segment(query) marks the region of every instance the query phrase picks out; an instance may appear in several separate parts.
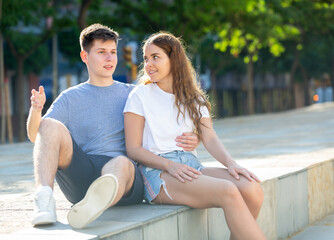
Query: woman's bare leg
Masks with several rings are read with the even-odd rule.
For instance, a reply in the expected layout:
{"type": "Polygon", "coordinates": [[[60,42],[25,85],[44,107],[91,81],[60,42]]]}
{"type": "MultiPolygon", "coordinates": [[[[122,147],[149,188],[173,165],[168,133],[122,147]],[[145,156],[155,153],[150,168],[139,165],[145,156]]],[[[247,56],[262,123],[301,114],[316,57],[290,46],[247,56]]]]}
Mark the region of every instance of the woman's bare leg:
{"type": "Polygon", "coordinates": [[[234,183],[238,188],[245,202],[249,209],[249,210],[255,219],[257,218],[261,209],[264,197],[263,191],[261,186],[259,183],[255,182],[250,182],[249,180],[242,176],[240,176],[240,180],[235,179],[235,178],[228,173],[227,169],[221,168],[206,168],[202,170],[203,175],[204,174],[213,177],[228,180],[234,183]]]}
{"type": "MultiPolygon", "coordinates": [[[[256,182],[250,182],[249,180],[242,176],[240,176],[240,180],[235,179],[235,178],[228,173],[227,169],[221,168],[206,168],[202,170],[203,174],[217,178],[225,179],[230,181],[234,183],[238,188],[249,210],[255,219],[258,217],[263,201],[264,198],[262,189],[260,184],[256,182]]],[[[231,231],[231,235],[230,240],[232,240],[237,239],[231,231]]]]}
{"type": "Polygon", "coordinates": [[[195,208],[221,207],[224,211],[226,220],[230,230],[235,238],[236,239],[244,239],[255,240],[266,239],[249,210],[236,186],[233,182],[223,179],[202,175],[197,179],[183,183],[178,180],[164,171],[161,176],[165,181],[169,195],[174,199],[169,198],[162,188],[160,192],[153,202],[159,204],[177,204],[186,205],[195,208]]]}

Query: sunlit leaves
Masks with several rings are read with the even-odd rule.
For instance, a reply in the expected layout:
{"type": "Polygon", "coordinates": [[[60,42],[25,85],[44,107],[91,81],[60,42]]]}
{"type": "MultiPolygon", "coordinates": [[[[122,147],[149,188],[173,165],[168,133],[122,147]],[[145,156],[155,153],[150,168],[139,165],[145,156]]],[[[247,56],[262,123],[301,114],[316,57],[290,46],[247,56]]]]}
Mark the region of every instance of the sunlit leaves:
{"type": "Polygon", "coordinates": [[[258,14],[256,13],[262,12],[262,13],[266,11],[265,0],[260,0],[256,1],[248,1],[247,5],[246,6],[246,11],[249,13],[258,14]]]}
{"type": "Polygon", "coordinates": [[[271,43],[269,45],[269,50],[272,55],[276,57],[279,57],[285,50],[284,46],[279,42],[278,43],[277,39],[272,39],[271,43]]]}
{"type": "MultiPolygon", "coordinates": [[[[280,56],[285,51],[285,47],[283,46],[282,41],[292,38],[298,38],[301,33],[297,26],[292,24],[296,21],[291,20],[292,23],[284,22],[284,18],[280,15],[265,1],[254,1],[248,0],[245,7],[246,11],[238,16],[238,21],[231,19],[234,24],[225,24],[218,34],[220,40],[213,46],[217,49],[223,52],[229,51],[232,56],[239,56],[241,52],[245,52],[247,56],[243,59],[246,64],[250,60],[248,56],[253,56],[252,60],[257,61],[259,49],[267,48],[272,55],[276,57],[280,56]]],[[[282,6],[287,7],[293,2],[291,1],[287,0],[282,2],[282,6]]]]}

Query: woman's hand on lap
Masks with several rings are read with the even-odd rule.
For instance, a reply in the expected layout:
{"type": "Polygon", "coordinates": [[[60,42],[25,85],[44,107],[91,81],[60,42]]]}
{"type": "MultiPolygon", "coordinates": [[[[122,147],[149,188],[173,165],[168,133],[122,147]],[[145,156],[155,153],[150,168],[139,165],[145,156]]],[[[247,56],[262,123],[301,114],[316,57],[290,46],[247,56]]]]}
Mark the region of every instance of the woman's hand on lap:
{"type": "Polygon", "coordinates": [[[199,175],[203,174],[199,171],[191,167],[184,164],[178,163],[171,161],[170,162],[166,170],[169,174],[176,178],[180,181],[183,182],[187,181],[191,181],[198,178],[198,174],[199,175]]]}
{"type": "Polygon", "coordinates": [[[243,175],[245,177],[250,181],[253,181],[260,182],[259,178],[253,173],[245,168],[235,163],[235,164],[228,166],[228,171],[230,174],[231,175],[238,180],[240,179],[240,176],[238,175],[243,175]]]}

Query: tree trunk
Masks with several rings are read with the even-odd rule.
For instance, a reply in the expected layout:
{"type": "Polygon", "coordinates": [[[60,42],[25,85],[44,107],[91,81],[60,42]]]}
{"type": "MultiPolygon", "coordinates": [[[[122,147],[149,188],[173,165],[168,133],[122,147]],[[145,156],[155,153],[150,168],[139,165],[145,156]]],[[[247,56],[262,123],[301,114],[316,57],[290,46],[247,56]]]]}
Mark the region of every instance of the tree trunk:
{"type": "Polygon", "coordinates": [[[304,82],[303,86],[304,84],[304,92],[305,106],[306,106],[310,105],[310,101],[309,86],[308,75],[306,70],[301,64],[300,67],[303,78],[304,82]]]}
{"type": "Polygon", "coordinates": [[[262,90],[260,88],[256,90],[255,95],[256,96],[255,99],[255,112],[261,113],[262,111],[262,104],[261,97],[262,93],[261,95],[262,90]]]}
{"type": "Polygon", "coordinates": [[[233,109],[232,114],[232,116],[238,116],[239,114],[238,101],[239,103],[238,98],[238,90],[233,90],[235,89],[231,90],[231,95],[232,111],[233,109]]]}
{"type": "Polygon", "coordinates": [[[11,39],[10,39],[7,34],[6,41],[12,53],[15,57],[17,62],[17,77],[16,92],[17,100],[18,119],[19,123],[18,124],[19,137],[19,141],[23,141],[26,139],[25,122],[24,110],[25,96],[24,88],[23,69],[24,61],[42,44],[49,38],[51,34],[51,30],[46,30],[43,34],[37,43],[31,47],[28,51],[23,54],[19,54],[14,45],[11,39]]]}
{"type": "Polygon", "coordinates": [[[212,102],[212,112],[214,116],[218,118],[218,101],[217,97],[216,78],[216,72],[213,70],[211,70],[211,86],[212,102]]]}
{"type": "Polygon", "coordinates": [[[26,134],[25,133],[25,127],[24,108],[25,103],[24,100],[25,100],[24,95],[25,97],[24,90],[24,86],[23,71],[23,67],[24,61],[22,58],[18,58],[17,61],[18,66],[17,83],[16,90],[17,88],[16,95],[18,100],[17,102],[18,108],[17,106],[18,113],[19,137],[19,142],[23,142],[25,139],[26,134]]]}
{"type": "Polygon", "coordinates": [[[296,49],[294,56],[294,60],[292,66],[291,65],[290,75],[289,92],[290,97],[289,100],[289,106],[290,108],[294,108],[296,107],[294,93],[294,76],[296,71],[299,64],[299,51],[296,49]]]}
{"type": "Polygon", "coordinates": [[[86,22],[87,12],[89,7],[94,0],[83,0],[79,10],[78,20],[77,18],[78,25],[80,29],[81,30],[85,28],[86,26],[86,22]]]}
{"type": "MultiPolygon", "coordinates": [[[[5,103],[4,76],[4,69],[3,42],[3,38],[1,30],[0,31],[0,76],[1,102],[1,143],[4,144],[6,140],[6,134],[5,136],[6,130],[6,126],[5,107],[5,103]]],[[[0,3],[1,5],[1,1],[0,3]]]]}
{"type": "Polygon", "coordinates": [[[330,78],[332,90],[333,96],[333,101],[334,99],[334,57],[333,55],[332,62],[332,76],[330,78]]]}
{"type": "MultiPolygon", "coordinates": [[[[3,38],[1,28],[0,31],[0,76],[1,102],[1,143],[4,144],[5,142],[5,128],[6,124],[5,119],[6,121],[5,114],[5,101],[4,82],[4,61],[3,52],[4,54],[3,47],[3,38]]],[[[2,0],[0,0],[0,24],[1,26],[2,18],[2,0]]]]}
{"type": "Polygon", "coordinates": [[[9,143],[13,143],[13,138],[12,123],[10,111],[10,96],[9,91],[8,82],[6,82],[4,88],[5,86],[5,99],[6,103],[5,110],[7,118],[7,127],[8,139],[9,143]]]}
{"type": "Polygon", "coordinates": [[[57,34],[54,34],[52,40],[52,65],[53,65],[52,69],[53,74],[52,89],[52,99],[55,100],[58,94],[58,41],[57,34]]]}
{"type": "Polygon", "coordinates": [[[254,90],[253,83],[254,81],[253,76],[254,70],[253,59],[253,54],[250,54],[249,57],[249,61],[247,65],[247,72],[248,90],[248,113],[250,114],[254,114],[254,90]]]}

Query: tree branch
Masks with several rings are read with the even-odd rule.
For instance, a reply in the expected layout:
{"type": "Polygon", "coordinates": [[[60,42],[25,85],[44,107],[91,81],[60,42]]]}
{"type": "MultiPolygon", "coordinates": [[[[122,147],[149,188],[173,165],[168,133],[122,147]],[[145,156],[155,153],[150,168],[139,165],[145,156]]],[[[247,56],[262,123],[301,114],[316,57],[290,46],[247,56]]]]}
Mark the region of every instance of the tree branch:
{"type": "Polygon", "coordinates": [[[39,41],[22,56],[24,60],[25,59],[28,58],[35,50],[47,40],[51,37],[52,31],[48,30],[49,31],[46,31],[39,41]]]}
{"type": "Polygon", "coordinates": [[[6,35],[4,35],[4,36],[9,47],[13,55],[17,58],[19,58],[19,55],[15,48],[13,43],[10,38],[6,35]]]}

